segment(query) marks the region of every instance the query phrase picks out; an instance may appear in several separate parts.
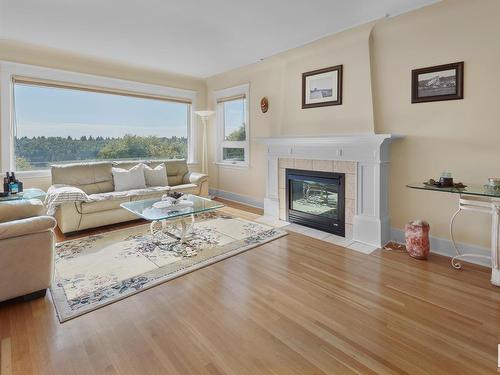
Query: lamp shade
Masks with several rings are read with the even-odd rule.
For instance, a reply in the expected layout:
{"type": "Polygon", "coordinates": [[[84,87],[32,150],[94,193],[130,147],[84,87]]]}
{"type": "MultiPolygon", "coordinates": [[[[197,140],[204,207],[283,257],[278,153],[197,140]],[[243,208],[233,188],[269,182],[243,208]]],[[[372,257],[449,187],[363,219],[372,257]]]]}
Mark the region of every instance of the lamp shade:
{"type": "Polygon", "coordinates": [[[202,110],[198,111],[195,111],[194,113],[199,116],[203,118],[203,117],[207,118],[215,114],[215,111],[207,110],[202,110]]]}

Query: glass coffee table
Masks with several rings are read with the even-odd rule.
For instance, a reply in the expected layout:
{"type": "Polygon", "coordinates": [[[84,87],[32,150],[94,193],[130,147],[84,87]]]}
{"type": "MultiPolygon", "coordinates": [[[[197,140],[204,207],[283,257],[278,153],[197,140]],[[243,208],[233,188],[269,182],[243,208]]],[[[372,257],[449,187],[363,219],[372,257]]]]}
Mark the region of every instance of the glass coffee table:
{"type": "Polygon", "coordinates": [[[162,235],[167,235],[175,238],[181,241],[181,243],[185,243],[194,226],[196,214],[215,210],[224,207],[224,205],[216,201],[190,194],[184,196],[185,204],[179,207],[159,208],[154,207],[155,203],[161,202],[161,198],[148,199],[122,203],[121,207],[133,213],[139,217],[151,222],[150,229],[153,238],[160,242],[162,235]],[[175,235],[177,231],[180,235],[175,235]],[[180,229],[177,225],[180,224],[180,229]]]}

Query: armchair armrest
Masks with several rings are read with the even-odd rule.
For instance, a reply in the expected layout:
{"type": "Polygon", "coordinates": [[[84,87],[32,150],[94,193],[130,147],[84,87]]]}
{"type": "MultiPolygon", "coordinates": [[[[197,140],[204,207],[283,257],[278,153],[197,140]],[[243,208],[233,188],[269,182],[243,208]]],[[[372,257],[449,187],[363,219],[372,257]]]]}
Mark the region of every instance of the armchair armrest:
{"type": "Polygon", "coordinates": [[[53,217],[49,216],[38,216],[23,219],[0,223],[0,240],[9,238],[22,236],[24,235],[42,232],[54,229],[57,223],[53,217]]]}
{"type": "Polygon", "coordinates": [[[36,199],[32,199],[30,200],[20,200],[1,202],[0,205],[0,223],[5,222],[39,216],[46,214],[46,208],[40,200],[36,199]]]}
{"type": "Polygon", "coordinates": [[[208,176],[209,175],[196,172],[189,172],[184,175],[183,182],[185,184],[190,183],[198,185],[202,183],[204,181],[208,180],[208,176]]]}

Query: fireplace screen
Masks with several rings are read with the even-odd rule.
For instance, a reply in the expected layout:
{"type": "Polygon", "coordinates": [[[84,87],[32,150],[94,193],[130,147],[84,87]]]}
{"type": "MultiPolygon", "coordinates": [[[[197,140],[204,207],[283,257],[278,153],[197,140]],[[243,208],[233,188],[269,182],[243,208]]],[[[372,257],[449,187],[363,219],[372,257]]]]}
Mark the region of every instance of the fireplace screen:
{"type": "Polygon", "coordinates": [[[317,215],[327,218],[338,219],[338,193],[336,184],[312,181],[308,179],[294,178],[291,183],[290,208],[293,210],[313,215],[317,215]]]}
{"type": "Polygon", "coordinates": [[[288,221],[344,236],[345,232],[344,199],[345,190],[344,183],[345,175],[340,173],[309,171],[286,169],[287,189],[287,215],[288,221]]]}

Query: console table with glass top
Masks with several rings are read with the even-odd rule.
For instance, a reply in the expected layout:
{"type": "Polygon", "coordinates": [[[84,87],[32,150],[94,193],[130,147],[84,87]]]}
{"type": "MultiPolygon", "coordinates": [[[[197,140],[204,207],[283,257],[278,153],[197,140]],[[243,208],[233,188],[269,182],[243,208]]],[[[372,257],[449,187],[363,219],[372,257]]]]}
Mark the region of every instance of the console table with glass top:
{"type": "Polygon", "coordinates": [[[465,188],[445,187],[443,188],[419,183],[407,184],[409,188],[458,194],[458,210],[452,215],[449,228],[451,241],[457,255],[452,258],[451,263],[455,269],[461,269],[461,264],[457,260],[468,258],[485,258],[491,260],[492,270],[491,282],[493,285],[500,286],[500,273],[499,269],[500,261],[500,238],[499,234],[500,230],[499,226],[500,208],[500,190],[487,187],[483,185],[469,185],[465,188]],[[454,239],[453,228],[454,221],[457,216],[462,210],[467,210],[485,213],[492,216],[491,235],[491,257],[477,254],[472,254],[462,253],[457,247],[454,239]]]}

